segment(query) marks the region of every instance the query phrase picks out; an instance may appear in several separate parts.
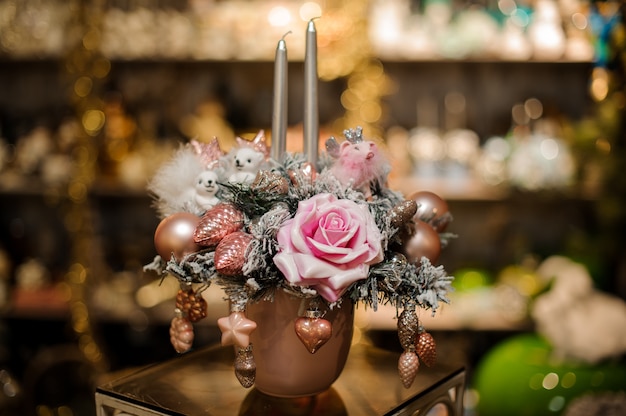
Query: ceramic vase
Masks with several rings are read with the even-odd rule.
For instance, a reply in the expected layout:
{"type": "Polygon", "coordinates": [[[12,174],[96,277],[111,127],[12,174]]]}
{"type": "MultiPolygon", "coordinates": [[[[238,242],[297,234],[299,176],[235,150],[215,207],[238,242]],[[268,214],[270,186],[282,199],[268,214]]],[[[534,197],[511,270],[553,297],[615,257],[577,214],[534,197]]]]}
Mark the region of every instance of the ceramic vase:
{"type": "Polygon", "coordinates": [[[279,397],[298,397],[315,395],[328,390],[342,372],[351,346],[354,317],[354,305],[345,299],[340,306],[325,312],[324,318],[332,324],[332,334],[329,340],[314,353],[310,352],[295,332],[295,321],[305,313],[307,301],[278,290],[273,301],[262,301],[248,304],[246,316],[257,323],[257,328],[250,336],[257,369],[255,384],[256,389],[268,395],[279,397]]]}

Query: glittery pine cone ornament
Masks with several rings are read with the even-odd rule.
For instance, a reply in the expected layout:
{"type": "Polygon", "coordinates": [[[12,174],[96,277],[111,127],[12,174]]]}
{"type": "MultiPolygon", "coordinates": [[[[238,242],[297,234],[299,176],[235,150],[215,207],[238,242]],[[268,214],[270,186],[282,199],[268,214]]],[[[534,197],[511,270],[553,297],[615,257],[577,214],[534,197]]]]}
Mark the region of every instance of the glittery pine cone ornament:
{"type": "Polygon", "coordinates": [[[417,203],[412,200],[406,200],[401,203],[393,208],[392,209],[389,214],[390,222],[391,225],[396,228],[400,228],[411,221],[417,211],[417,203]]]}
{"type": "Polygon", "coordinates": [[[236,377],[242,386],[246,388],[252,387],[254,385],[256,377],[256,364],[252,352],[252,345],[249,345],[244,348],[237,348],[234,366],[236,377]]]}
{"type": "Polygon", "coordinates": [[[398,369],[401,380],[405,388],[409,388],[412,384],[416,376],[419,369],[419,359],[417,354],[413,351],[404,351],[401,355],[398,362],[398,369]]]}
{"type": "Polygon", "coordinates": [[[187,290],[180,289],[177,294],[176,299],[176,307],[190,322],[194,323],[206,317],[207,315],[207,304],[202,296],[191,289],[187,290]]]}
{"type": "Polygon", "coordinates": [[[435,365],[437,357],[436,350],[436,346],[435,341],[431,334],[422,330],[417,336],[415,350],[418,355],[422,361],[427,367],[431,367],[435,365]]]}
{"type": "Polygon", "coordinates": [[[419,325],[419,321],[416,313],[414,309],[404,309],[398,319],[398,335],[401,346],[405,350],[414,348],[415,344],[415,340],[419,325]]]}
{"type": "Polygon", "coordinates": [[[420,326],[419,320],[414,307],[409,307],[404,309],[398,318],[398,334],[400,343],[404,350],[399,359],[398,364],[398,369],[400,377],[405,388],[409,388],[412,384],[417,374],[420,358],[429,367],[434,364],[436,356],[434,345],[434,341],[430,335],[423,331],[423,327],[420,326]],[[424,335],[423,339],[419,338],[424,335]]]}

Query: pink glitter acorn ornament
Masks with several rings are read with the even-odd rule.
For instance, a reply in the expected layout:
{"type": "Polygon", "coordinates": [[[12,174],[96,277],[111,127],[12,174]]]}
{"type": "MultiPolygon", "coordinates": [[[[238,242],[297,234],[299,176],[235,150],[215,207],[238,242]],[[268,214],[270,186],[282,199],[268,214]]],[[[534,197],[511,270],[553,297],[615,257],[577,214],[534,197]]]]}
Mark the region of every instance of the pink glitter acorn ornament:
{"type": "Polygon", "coordinates": [[[205,213],[199,221],[197,226],[193,234],[193,239],[196,244],[206,247],[212,248],[216,247],[221,240],[227,235],[243,228],[243,214],[235,205],[228,203],[220,203],[205,212],[205,213]]]}
{"type": "Polygon", "coordinates": [[[217,271],[222,274],[229,276],[233,276],[242,274],[243,266],[245,262],[245,253],[253,238],[250,234],[240,231],[236,231],[222,238],[215,250],[215,266],[217,271]]]}

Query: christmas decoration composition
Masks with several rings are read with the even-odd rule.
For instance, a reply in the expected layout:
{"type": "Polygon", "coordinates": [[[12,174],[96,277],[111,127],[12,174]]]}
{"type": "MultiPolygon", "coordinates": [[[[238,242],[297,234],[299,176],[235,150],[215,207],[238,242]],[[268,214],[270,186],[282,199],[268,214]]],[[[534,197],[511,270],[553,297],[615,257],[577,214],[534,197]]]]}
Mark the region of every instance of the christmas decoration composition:
{"type": "Polygon", "coordinates": [[[362,128],[344,130],[345,140],[327,139],[324,153],[317,155],[317,146],[308,144],[304,136],[306,153],[284,153],[284,137],[273,137],[270,150],[262,130],[250,141],[239,138],[235,147],[224,153],[216,140],[203,144],[194,140],[183,146],[156,174],[149,186],[162,221],[154,234],[157,256],[145,269],[178,279],[181,285],[170,333],[172,344],[179,354],[190,350],[193,343],[193,323],[206,316],[206,304],[200,292],[214,283],[222,287],[232,312],[216,322],[222,332],[222,345],[233,345],[235,352],[235,375],[241,384],[275,396],[300,396],[316,394],[327,389],[340,374],[349,350],[353,327],[353,309],[358,303],[375,310],[382,304],[392,304],[398,312],[398,332],[403,351],[397,366],[404,387],[411,387],[421,362],[428,366],[436,364],[435,341],[419,322],[420,310],[435,314],[442,302],[447,304],[452,278],[436,260],[453,235],[445,231],[452,218],[445,201],[432,192],[418,191],[406,198],[386,186],[390,165],[378,144],[363,137],[362,128]]]}

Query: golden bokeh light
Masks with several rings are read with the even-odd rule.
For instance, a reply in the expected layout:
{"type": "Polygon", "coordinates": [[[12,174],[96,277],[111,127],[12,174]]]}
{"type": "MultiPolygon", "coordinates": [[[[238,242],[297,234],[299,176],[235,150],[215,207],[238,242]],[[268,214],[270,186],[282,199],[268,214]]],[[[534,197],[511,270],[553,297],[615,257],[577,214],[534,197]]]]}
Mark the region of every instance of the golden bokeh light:
{"type": "Polygon", "coordinates": [[[91,93],[93,85],[92,79],[86,76],[82,76],[77,79],[74,84],[74,91],[77,96],[83,98],[87,96],[91,93]]]}
{"type": "Polygon", "coordinates": [[[82,121],[83,127],[88,134],[93,136],[99,133],[104,125],[105,121],[105,115],[103,111],[99,110],[88,110],[83,114],[82,121]]]}

